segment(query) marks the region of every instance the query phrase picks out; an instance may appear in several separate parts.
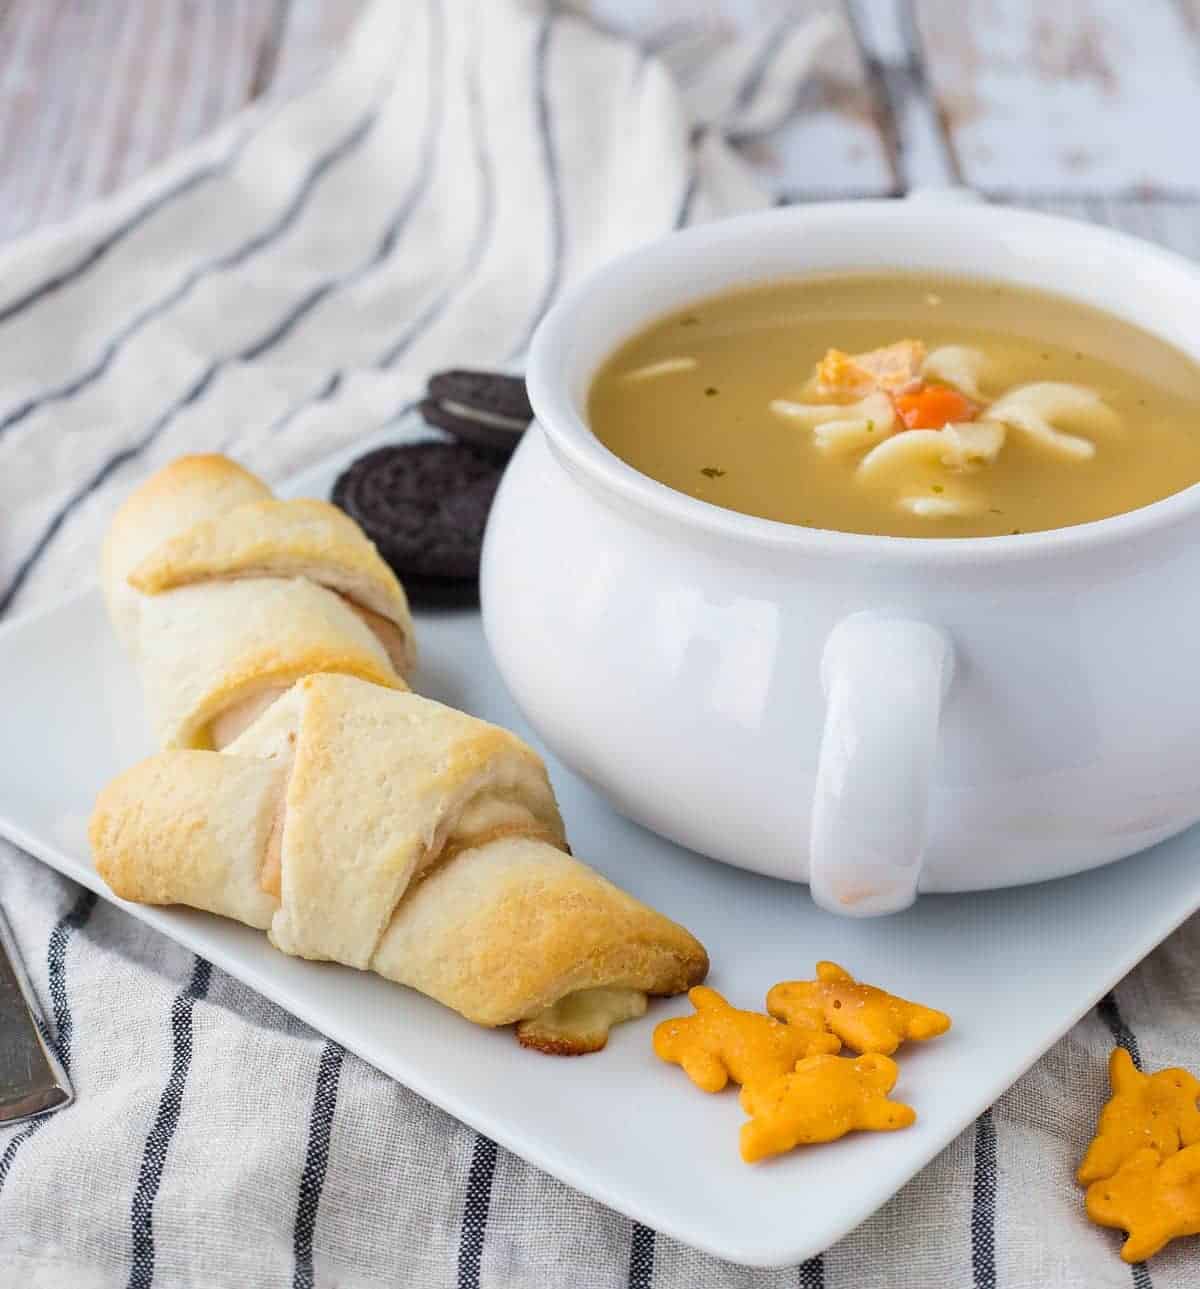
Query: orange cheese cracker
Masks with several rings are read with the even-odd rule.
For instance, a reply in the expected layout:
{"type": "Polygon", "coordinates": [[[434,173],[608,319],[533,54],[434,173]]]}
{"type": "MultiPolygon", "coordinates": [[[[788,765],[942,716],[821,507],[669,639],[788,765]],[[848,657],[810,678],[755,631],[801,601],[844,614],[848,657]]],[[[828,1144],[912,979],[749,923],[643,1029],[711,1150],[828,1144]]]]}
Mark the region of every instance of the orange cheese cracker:
{"type": "Polygon", "coordinates": [[[767,996],[767,1009],[770,1014],[791,1024],[815,1027],[824,1024],[850,1048],[863,1053],[873,1052],[889,1055],[905,1040],[925,1040],[944,1033],[951,1027],[951,1018],[944,1013],[900,998],[874,986],[856,981],[847,971],[832,962],[822,961],[816,967],[817,980],[782,982],[772,987],[767,996]]]}
{"type": "Polygon", "coordinates": [[[1120,1254],[1126,1262],[1139,1262],[1154,1255],[1173,1239],[1181,1236],[1200,1234],[1200,1143],[1179,1150],[1164,1161],[1153,1147],[1138,1149],[1124,1161],[1113,1176],[1093,1182],[1086,1192],[1086,1210],[1090,1219],[1099,1225],[1125,1230],[1128,1235],[1120,1254]]]}
{"type": "Polygon", "coordinates": [[[795,1028],[765,1015],[734,1008],[714,989],[697,985],[687,994],[696,1011],[694,1015],[667,1019],[656,1027],[653,1037],[654,1051],[662,1060],[680,1065],[695,1085],[708,1092],[720,1092],[730,1080],[743,1085],[771,1080],[792,1070],[798,1060],[816,1053],[832,1053],[840,1049],[840,1041],[821,1027],[795,1028]]]}
{"type": "Polygon", "coordinates": [[[911,1125],[917,1117],[912,1107],[887,1099],[898,1078],[898,1065],[887,1056],[871,1053],[852,1060],[830,1055],[817,1055],[798,1061],[793,1071],[766,1083],[753,1083],[742,1088],[741,1105],[752,1118],[741,1129],[740,1146],[742,1158],[749,1163],[791,1150],[798,1145],[832,1141],[853,1130],[892,1131],[911,1125]]]}
{"type": "Polygon", "coordinates": [[[1109,1077],[1112,1095],[1101,1112],[1097,1132],[1077,1170],[1077,1180],[1085,1185],[1114,1175],[1124,1162],[1142,1148],[1152,1147],[1164,1160],[1184,1148],[1200,1142],[1200,1081],[1183,1068],[1170,1068],[1149,1075],[1138,1070],[1126,1049],[1114,1048],[1109,1061],[1109,1077]]]}

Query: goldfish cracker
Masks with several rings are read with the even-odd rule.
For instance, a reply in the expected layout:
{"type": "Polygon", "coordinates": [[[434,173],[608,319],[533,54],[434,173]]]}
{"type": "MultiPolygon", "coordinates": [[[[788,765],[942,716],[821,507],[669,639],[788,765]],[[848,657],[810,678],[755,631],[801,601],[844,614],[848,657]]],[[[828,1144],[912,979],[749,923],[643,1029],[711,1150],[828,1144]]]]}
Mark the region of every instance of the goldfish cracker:
{"type": "Polygon", "coordinates": [[[925,1040],[947,1032],[952,1020],[944,1013],[906,1000],[856,980],[837,964],[822,960],[816,967],[817,980],[782,982],[772,987],[767,996],[767,1009],[770,1014],[791,1024],[812,1027],[824,1024],[849,1047],[862,1053],[872,1052],[889,1055],[905,1040],[925,1040]]]}
{"type": "Polygon", "coordinates": [[[1077,1171],[1077,1180],[1085,1185],[1113,1176],[1124,1162],[1145,1146],[1153,1148],[1163,1160],[1186,1147],[1200,1143],[1200,1081],[1184,1069],[1174,1068],[1147,1075],[1136,1068],[1128,1051],[1115,1047],[1109,1059],[1109,1079],[1113,1095],[1100,1113],[1098,1131],[1077,1171]]]}
{"type": "Polygon", "coordinates": [[[730,1080],[743,1085],[773,1080],[793,1069],[797,1061],[812,1054],[837,1052],[841,1042],[822,1027],[792,1027],[765,1015],[733,1008],[717,991],[701,985],[690,989],[688,996],[696,1010],[695,1015],[668,1019],[657,1025],[653,1037],[654,1052],[664,1061],[679,1064],[695,1085],[707,1092],[720,1092],[730,1080]]]}
{"type": "Polygon", "coordinates": [[[1181,1236],[1200,1234],[1200,1143],[1179,1150],[1164,1161],[1153,1147],[1138,1149],[1124,1161],[1113,1176],[1096,1181],[1089,1186],[1086,1196],[1086,1210],[1089,1218],[1098,1225],[1126,1230],[1128,1237],[1121,1250],[1122,1259],[1131,1263],[1139,1262],[1154,1255],[1173,1239],[1181,1236]]]}
{"type": "Polygon", "coordinates": [[[912,1107],[887,1099],[898,1078],[898,1065],[887,1056],[871,1053],[852,1060],[830,1055],[817,1055],[798,1061],[793,1071],[770,1082],[747,1085],[741,1093],[741,1105],[752,1118],[741,1129],[740,1147],[743,1160],[750,1164],[801,1145],[832,1141],[854,1130],[893,1131],[911,1125],[917,1117],[912,1107]]]}

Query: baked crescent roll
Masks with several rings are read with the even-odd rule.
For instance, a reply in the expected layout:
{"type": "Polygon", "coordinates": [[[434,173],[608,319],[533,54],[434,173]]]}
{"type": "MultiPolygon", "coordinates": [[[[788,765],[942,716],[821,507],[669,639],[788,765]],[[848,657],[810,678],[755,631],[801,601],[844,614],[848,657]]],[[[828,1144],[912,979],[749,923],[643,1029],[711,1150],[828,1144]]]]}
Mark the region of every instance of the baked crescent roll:
{"type": "Polygon", "coordinates": [[[277,501],[263,482],[223,456],[182,457],[149,479],[130,496],[114,518],[103,551],[103,582],[110,615],[120,638],[136,660],[160,740],[166,748],[221,748],[298,679],[315,671],[347,674],[399,689],[414,663],[413,627],[403,588],[357,525],[334,506],[315,500],[277,501]]]}
{"type": "Polygon", "coordinates": [[[484,1027],[517,1023],[520,1040],[544,1050],[578,1052],[603,1046],[610,1024],[643,1013],[646,995],[681,993],[705,978],[708,962],[704,949],[689,932],[625,893],[569,854],[553,792],[541,759],[515,735],[410,692],[385,691],[350,677],[324,674],[300,680],[225,752],[169,751],[150,757],[109,784],[98,798],[89,831],[96,867],[118,896],[147,904],[185,903],[265,929],[276,947],[289,954],[367,969],[419,990],[484,1027]]]}

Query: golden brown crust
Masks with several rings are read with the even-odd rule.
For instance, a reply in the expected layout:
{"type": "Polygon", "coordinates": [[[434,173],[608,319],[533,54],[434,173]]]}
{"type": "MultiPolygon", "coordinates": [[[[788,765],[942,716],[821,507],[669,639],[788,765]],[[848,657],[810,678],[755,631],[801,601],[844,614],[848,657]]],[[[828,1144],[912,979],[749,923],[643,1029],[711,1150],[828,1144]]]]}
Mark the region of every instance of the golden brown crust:
{"type": "Polygon", "coordinates": [[[260,479],[227,457],[214,454],[182,456],[144,480],[124,501],[111,521],[106,544],[106,567],[112,556],[121,556],[107,572],[123,583],[135,566],[155,547],[196,523],[205,521],[229,508],[272,497],[269,487],[260,479]]]}
{"type": "Polygon", "coordinates": [[[290,579],[246,579],[217,584],[182,587],[157,597],[143,597],[138,632],[138,660],[149,711],[153,714],[162,746],[212,749],[221,730],[214,730],[213,722],[271,689],[286,689],[302,676],[323,670],[353,675],[385,687],[404,687],[375,636],[346,606],[339,595],[304,578],[290,579]]]}
{"type": "Polygon", "coordinates": [[[401,671],[410,671],[415,659],[414,632],[404,591],[393,573],[355,522],[331,504],[314,499],[278,500],[271,498],[250,502],[195,524],[154,548],[129,574],[128,581],[137,590],[151,597],[182,586],[234,578],[305,577],[345,596],[348,601],[393,624],[405,642],[401,671]]]}
{"type": "Polygon", "coordinates": [[[128,496],[127,505],[136,498],[147,499],[159,492],[173,493],[197,479],[207,486],[213,483],[226,484],[235,477],[268,495],[269,489],[262,479],[226,455],[215,453],[183,454],[146,479],[128,496]]]}
{"type": "Polygon", "coordinates": [[[178,748],[135,766],[101,793],[88,830],[98,870],[119,896],[148,903],[185,903],[262,927],[285,953],[370,969],[421,990],[486,1027],[524,1020],[519,1041],[538,1050],[575,1054],[603,1047],[609,1025],[645,1009],[645,995],[677,993],[704,978],[708,957],[693,936],[571,857],[546,769],[537,754],[513,734],[408,692],[393,663],[411,663],[411,624],[403,590],[354,522],[322,501],[275,501],[264,483],[222,456],[183,458],[145,483],[122,507],[106,545],[106,590],[125,639],[136,652],[165,744],[178,748]],[[257,699],[271,703],[222,753],[206,751],[215,719],[257,699]],[[603,992],[618,996],[611,1010],[560,1013],[556,1006],[603,992]]]}
{"type": "Polygon", "coordinates": [[[360,619],[376,637],[398,674],[406,678],[415,667],[416,655],[414,631],[411,624],[406,628],[389,619],[378,614],[358,603],[344,593],[339,593],[345,606],[360,619]]]}
{"type": "Polygon", "coordinates": [[[365,968],[420,990],[483,1026],[525,1021],[521,1040],[545,1050],[594,1050],[617,1017],[602,1010],[566,1027],[546,1009],[599,989],[635,996],[678,993],[703,979],[709,963],[694,936],[566,854],[561,821],[541,759],[515,736],[426,699],[338,675],[316,674],[299,681],[225,752],[165,752],[115,781],[99,800],[90,830],[98,867],[120,895],[148,902],[184,902],[269,928],[273,943],[287,953],[365,968]]]}
{"type": "Polygon", "coordinates": [[[258,477],[228,457],[218,454],[196,454],[179,457],[147,478],[127,497],[114,518],[113,527],[142,524],[148,511],[176,507],[190,494],[200,493],[213,496],[217,504],[242,504],[272,496],[269,487],[258,477]]]}
{"type": "Polygon", "coordinates": [[[498,1026],[533,1017],[567,995],[598,987],[626,988],[653,995],[680,993],[706,976],[709,962],[703,947],[690,933],[556,848],[522,838],[508,838],[460,854],[455,862],[435,871],[399,905],[371,965],[379,973],[422,990],[481,1025],[498,1026]]]}
{"type": "Polygon", "coordinates": [[[515,1027],[514,1033],[520,1046],[548,1055],[561,1056],[580,1056],[601,1050],[606,1046],[607,1036],[600,1042],[593,1035],[586,1039],[561,1037],[552,1037],[546,1034],[528,1029],[521,1023],[515,1027]]]}
{"type": "Polygon", "coordinates": [[[518,739],[465,714],[409,693],[384,693],[339,676],[310,675],[290,695],[297,735],[295,766],[289,786],[283,849],[283,907],[271,933],[283,950],[306,957],[329,957],[366,968],[393,912],[414,878],[435,862],[445,846],[488,829],[514,827],[562,836],[561,819],[541,760],[518,739]],[[354,881],[345,881],[343,851],[353,853],[354,881]]]}
{"type": "Polygon", "coordinates": [[[555,832],[529,823],[512,822],[491,827],[475,833],[468,832],[460,834],[456,831],[452,840],[446,842],[414,875],[407,889],[411,893],[417,885],[457,858],[462,852],[479,848],[504,839],[517,838],[544,843],[570,855],[570,849],[555,832]]]}
{"type": "Polygon", "coordinates": [[[202,455],[178,459],[145,481],[125,502],[112,523],[105,543],[104,586],[114,627],[137,662],[161,745],[170,748],[210,748],[218,743],[220,718],[245,705],[274,686],[286,687],[308,672],[326,670],[356,676],[386,687],[398,687],[415,660],[414,633],[403,588],[355,523],[336,508],[317,500],[278,501],[262,481],[224,456],[202,455]]]}
{"type": "Polygon", "coordinates": [[[258,887],[258,869],[282,786],[282,768],[269,762],[191,751],[156,754],[132,767],[108,784],[99,794],[89,824],[89,839],[98,872],[119,897],[147,904],[186,904],[224,915],[263,929],[269,926],[277,904],[258,887]]]}
{"type": "Polygon", "coordinates": [[[182,731],[178,746],[211,750],[210,727],[215,715],[248,694],[264,686],[289,687],[297,681],[316,673],[341,675],[363,680],[386,689],[407,690],[406,683],[378,660],[368,655],[317,647],[282,655],[276,649],[267,649],[239,660],[239,666],[225,673],[220,684],[194,712],[182,731]]]}
{"type": "Polygon", "coordinates": [[[124,646],[135,651],[140,597],[127,582],[128,573],[158,545],[197,523],[245,503],[272,496],[263,482],[226,457],[214,455],[181,457],[142,482],[116,512],[104,541],[102,559],[102,585],[113,625],[124,646]]]}
{"type": "Polygon", "coordinates": [[[478,730],[471,739],[455,744],[445,771],[447,781],[454,784],[465,782],[494,763],[497,758],[512,755],[527,761],[532,766],[541,767],[541,759],[524,741],[509,731],[480,721],[478,730]]]}

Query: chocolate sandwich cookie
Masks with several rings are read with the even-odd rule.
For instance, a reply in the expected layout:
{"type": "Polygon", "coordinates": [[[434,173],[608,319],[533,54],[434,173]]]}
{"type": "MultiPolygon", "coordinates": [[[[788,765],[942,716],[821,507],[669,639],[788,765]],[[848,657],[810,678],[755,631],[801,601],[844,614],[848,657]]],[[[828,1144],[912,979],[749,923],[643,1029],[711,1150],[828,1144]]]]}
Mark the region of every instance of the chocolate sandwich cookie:
{"type": "Polygon", "coordinates": [[[482,451],[504,459],[510,456],[533,417],[523,378],[497,372],[452,370],[435,374],[429,382],[426,399],[420,404],[420,412],[427,423],[482,451]]]}
{"type": "Polygon", "coordinates": [[[484,527],[503,467],[461,443],[424,442],[379,448],[362,456],[337,478],[332,495],[333,502],[355,519],[405,585],[411,599],[418,603],[461,603],[472,598],[478,573],[484,527]]]}

